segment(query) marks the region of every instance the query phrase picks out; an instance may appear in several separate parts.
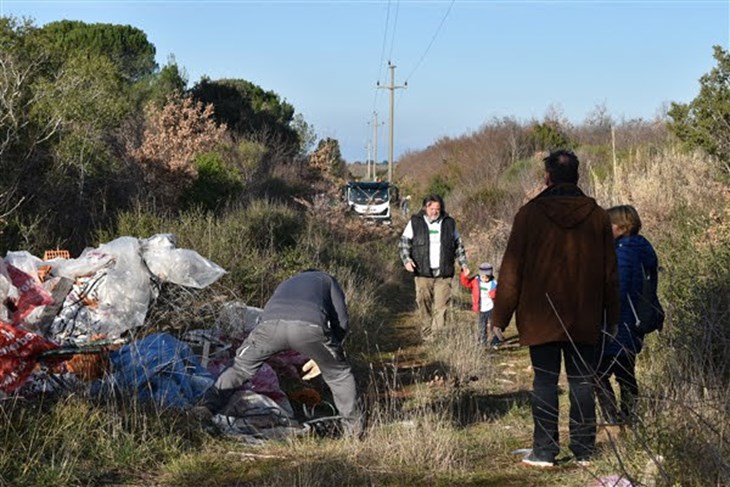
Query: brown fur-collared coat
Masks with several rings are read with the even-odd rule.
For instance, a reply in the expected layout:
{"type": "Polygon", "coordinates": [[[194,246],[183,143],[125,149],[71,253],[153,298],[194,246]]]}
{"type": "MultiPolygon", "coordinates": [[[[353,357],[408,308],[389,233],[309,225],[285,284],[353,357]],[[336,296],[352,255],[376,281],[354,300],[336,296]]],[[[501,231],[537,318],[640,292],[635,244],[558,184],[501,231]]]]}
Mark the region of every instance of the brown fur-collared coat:
{"type": "Polygon", "coordinates": [[[499,272],[499,287],[493,312],[493,324],[505,330],[515,312],[520,344],[530,346],[559,341],[571,341],[587,344],[597,343],[605,323],[618,323],[619,307],[617,264],[611,225],[607,212],[598,206],[595,200],[584,195],[575,184],[557,184],[549,187],[522,207],[515,217],[511,233],[499,272]]]}

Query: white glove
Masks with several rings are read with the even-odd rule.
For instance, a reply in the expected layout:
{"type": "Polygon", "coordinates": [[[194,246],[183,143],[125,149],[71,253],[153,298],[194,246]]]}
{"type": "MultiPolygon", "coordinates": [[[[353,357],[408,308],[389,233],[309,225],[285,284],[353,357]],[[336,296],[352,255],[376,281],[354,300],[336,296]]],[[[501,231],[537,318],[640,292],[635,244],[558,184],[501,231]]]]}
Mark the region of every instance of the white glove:
{"type": "Polygon", "coordinates": [[[306,374],[301,378],[304,380],[310,380],[320,375],[321,371],[319,367],[314,360],[311,359],[302,366],[302,371],[306,374]]]}

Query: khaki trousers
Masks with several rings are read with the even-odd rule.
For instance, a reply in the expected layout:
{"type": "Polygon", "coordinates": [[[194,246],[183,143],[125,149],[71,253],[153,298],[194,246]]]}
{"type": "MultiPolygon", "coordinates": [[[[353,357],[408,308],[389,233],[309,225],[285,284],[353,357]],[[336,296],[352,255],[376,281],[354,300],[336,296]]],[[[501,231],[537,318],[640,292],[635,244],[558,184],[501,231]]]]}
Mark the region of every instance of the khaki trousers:
{"type": "Polygon", "coordinates": [[[415,276],[416,300],[419,312],[421,324],[420,333],[423,340],[428,341],[433,338],[434,333],[444,329],[447,309],[450,303],[453,277],[427,277],[415,276]]]}

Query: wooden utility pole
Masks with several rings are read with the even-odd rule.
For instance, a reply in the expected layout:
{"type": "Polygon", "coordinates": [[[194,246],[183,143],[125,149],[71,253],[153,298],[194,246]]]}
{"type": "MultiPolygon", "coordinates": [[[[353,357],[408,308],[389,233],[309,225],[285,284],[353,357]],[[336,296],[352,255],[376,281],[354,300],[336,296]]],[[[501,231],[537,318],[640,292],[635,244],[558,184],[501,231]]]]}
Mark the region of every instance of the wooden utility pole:
{"type": "Polygon", "coordinates": [[[407,82],[402,86],[395,86],[395,70],[396,66],[389,61],[388,65],[391,73],[389,86],[381,87],[378,82],[378,88],[381,88],[390,90],[390,115],[389,138],[389,147],[388,170],[388,182],[392,182],[393,162],[394,138],[394,93],[396,89],[402,89],[407,87],[407,82]]]}

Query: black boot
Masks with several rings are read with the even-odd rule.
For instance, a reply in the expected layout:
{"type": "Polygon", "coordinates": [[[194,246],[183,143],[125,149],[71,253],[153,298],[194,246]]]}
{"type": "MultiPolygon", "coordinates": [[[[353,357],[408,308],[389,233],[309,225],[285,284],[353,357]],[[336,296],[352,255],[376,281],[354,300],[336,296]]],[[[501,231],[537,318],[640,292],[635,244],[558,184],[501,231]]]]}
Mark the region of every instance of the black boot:
{"type": "Polygon", "coordinates": [[[204,394],[196,406],[194,406],[191,410],[192,415],[202,422],[208,422],[212,420],[213,416],[219,413],[226,405],[235,391],[233,390],[221,390],[214,386],[211,386],[204,394]]]}

